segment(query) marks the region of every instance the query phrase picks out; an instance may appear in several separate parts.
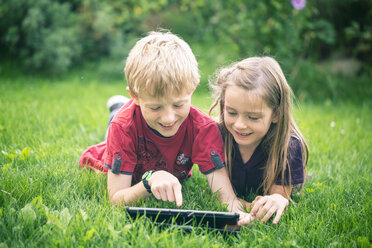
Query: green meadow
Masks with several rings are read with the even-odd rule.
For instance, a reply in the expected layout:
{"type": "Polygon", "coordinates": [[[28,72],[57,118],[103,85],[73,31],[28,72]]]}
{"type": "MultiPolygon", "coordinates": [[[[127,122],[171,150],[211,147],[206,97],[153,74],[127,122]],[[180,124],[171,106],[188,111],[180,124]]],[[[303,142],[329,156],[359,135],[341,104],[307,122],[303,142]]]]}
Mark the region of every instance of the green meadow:
{"type": "MultiPolygon", "coordinates": [[[[107,99],[114,94],[125,93],[125,83],[118,79],[104,80],[95,77],[94,71],[89,72],[77,70],[65,76],[55,77],[29,75],[16,71],[9,74],[3,66],[0,76],[0,247],[224,247],[228,246],[241,247],[371,247],[372,237],[372,119],[372,100],[349,101],[331,100],[316,101],[308,100],[295,102],[294,116],[308,143],[310,154],[307,172],[313,176],[307,182],[302,192],[292,196],[293,200],[278,225],[256,222],[249,226],[243,227],[237,235],[224,236],[218,233],[197,229],[187,232],[175,227],[162,228],[143,217],[133,222],[121,207],[112,206],[106,192],[106,176],[79,168],[78,163],[79,157],[85,148],[103,140],[109,114],[106,104],[107,99]]],[[[228,211],[219,202],[216,195],[211,194],[204,177],[195,166],[193,177],[183,184],[184,203],[181,209],[228,211]]],[[[202,88],[193,95],[193,104],[207,112],[213,100],[207,91],[202,88]]],[[[137,202],[135,206],[176,208],[175,203],[159,202],[152,195],[147,202],[137,202]]]]}

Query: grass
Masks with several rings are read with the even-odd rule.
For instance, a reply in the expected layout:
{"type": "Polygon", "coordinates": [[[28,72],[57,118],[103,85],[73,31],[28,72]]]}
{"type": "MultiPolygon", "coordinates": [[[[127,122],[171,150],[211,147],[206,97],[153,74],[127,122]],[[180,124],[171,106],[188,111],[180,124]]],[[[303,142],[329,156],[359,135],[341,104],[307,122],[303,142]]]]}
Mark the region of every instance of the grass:
{"type": "MultiPolygon", "coordinates": [[[[296,105],[294,115],[310,146],[310,158],[307,170],[314,177],[307,182],[302,199],[299,195],[292,197],[296,204],[291,204],[278,225],[255,223],[250,227],[244,227],[237,236],[224,237],[220,234],[197,230],[187,233],[174,228],[162,229],[145,219],[131,221],[121,208],[110,205],[106,192],[106,177],[78,167],[79,156],[87,146],[100,142],[103,138],[108,116],[105,104],[108,97],[124,91],[125,85],[115,79],[105,83],[94,78],[94,73],[77,72],[58,79],[50,79],[46,77],[11,74],[0,76],[0,247],[223,247],[227,246],[250,247],[371,247],[372,237],[372,179],[372,160],[371,156],[372,140],[372,101],[366,100],[353,103],[325,101],[319,103],[307,102],[296,105]]],[[[205,178],[196,168],[194,176],[183,185],[184,209],[226,210],[210,192],[205,178]]],[[[194,94],[192,103],[206,112],[212,101],[203,90],[194,94]]],[[[152,196],[148,201],[135,204],[150,207],[164,207],[175,208],[175,204],[156,201],[152,196]]]]}

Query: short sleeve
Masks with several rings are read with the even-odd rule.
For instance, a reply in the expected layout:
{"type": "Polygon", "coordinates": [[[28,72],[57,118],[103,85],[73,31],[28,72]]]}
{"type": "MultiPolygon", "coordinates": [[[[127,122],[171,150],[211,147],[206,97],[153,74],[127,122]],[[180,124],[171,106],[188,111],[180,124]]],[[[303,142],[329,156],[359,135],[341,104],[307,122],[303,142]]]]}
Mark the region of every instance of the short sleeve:
{"type": "Polygon", "coordinates": [[[200,128],[197,134],[193,143],[192,154],[192,159],[194,163],[198,165],[201,172],[205,174],[210,173],[215,170],[224,167],[224,153],[222,137],[218,128],[216,124],[212,120],[211,122],[200,128]]]}
{"type": "MultiPolygon", "coordinates": [[[[296,184],[300,184],[304,182],[304,175],[303,156],[302,145],[300,141],[296,138],[295,137],[291,137],[288,152],[288,163],[290,167],[291,177],[291,183],[292,185],[296,184]]],[[[286,171],[285,180],[287,186],[289,183],[289,173],[287,169],[286,171]]],[[[278,185],[282,185],[281,175],[280,174],[275,183],[278,185]]]]}
{"type": "Polygon", "coordinates": [[[107,144],[106,150],[104,156],[104,166],[111,170],[115,174],[124,174],[131,175],[137,162],[137,158],[135,150],[136,139],[133,137],[136,137],[136,134],[134,130],[130,131],[130,129],[123,129],[119,124],[115,123],[111,123],[108,133],[107,144]]]}

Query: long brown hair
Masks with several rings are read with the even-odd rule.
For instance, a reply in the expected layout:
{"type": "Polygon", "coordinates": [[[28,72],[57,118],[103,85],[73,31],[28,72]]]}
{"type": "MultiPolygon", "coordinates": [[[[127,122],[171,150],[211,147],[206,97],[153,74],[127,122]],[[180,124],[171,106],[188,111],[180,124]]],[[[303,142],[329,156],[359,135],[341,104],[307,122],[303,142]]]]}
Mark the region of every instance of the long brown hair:
{"type": "Polygon", "coordinates": [[[215,80],[210,81],[210,85],[216,98],[209,111],[210,116],[215,107],[219,105],[219,126],[223,137],[224,137],[226,164],[230,178],[232,169],[233,136],[227,129],[224,122],[225,93],[228,86],[235,85],[249,91],[257,89],[260,89],[262,99],[273,111],[277,118],[277,123],[272,123],[267,133],[262,140],[262,146],[268,157],[264,172],[264,177],[262,185],[264,194],[267,194],[270,188],[275,182],[280,174],[283,186],[287,184],[291,186],[291,176],[288,183],[284,180],[287,169],[290,176],[290,167],[288,166],[288,149],[291,136],[297,139],[301,142],[303,153],[303,165],[305,170],[308,158],[308,148],[305,140],[294,120],[291,113],[293,93],[277,61],[270,57],[251,57],[221,69],[216,73],[215,80]]]}

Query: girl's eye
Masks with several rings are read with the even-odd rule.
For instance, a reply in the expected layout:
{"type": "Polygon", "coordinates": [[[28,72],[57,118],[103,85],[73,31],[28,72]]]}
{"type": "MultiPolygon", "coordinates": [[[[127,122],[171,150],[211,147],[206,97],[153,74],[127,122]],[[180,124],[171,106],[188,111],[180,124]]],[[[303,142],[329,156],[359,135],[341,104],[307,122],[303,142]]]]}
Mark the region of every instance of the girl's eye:
{"type": "Polygon", "coordinates": [[[160,110],[160,107],[150,107],[151,110],[155,111],[160,110]]]}
{"type": "Polygon", "coordinates": [[[231,116],[235,116],[237,114],[234,112],[227,111],[227,113],[231,116]]]}
{"type": "Polygon", "coordinates": [[[174,104],[173,106],[176,108],[180,108],[184,105],[182,104],[174,104]]]}
{"type": "Polygon", "coordinates": [[[247,117],[251,120],[258,120],[259,118],[260,117],[249,116],[247,117]]]}

